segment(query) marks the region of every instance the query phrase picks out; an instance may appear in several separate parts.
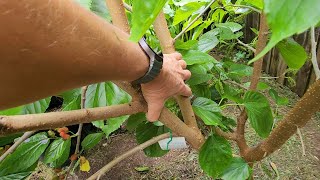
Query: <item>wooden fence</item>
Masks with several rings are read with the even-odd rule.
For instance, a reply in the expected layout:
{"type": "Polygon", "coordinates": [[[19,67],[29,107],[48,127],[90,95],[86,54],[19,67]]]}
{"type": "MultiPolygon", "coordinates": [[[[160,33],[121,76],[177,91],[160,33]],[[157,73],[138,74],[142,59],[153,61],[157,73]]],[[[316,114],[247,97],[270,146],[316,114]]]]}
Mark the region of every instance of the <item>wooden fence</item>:
{"type": "MultiPolygon", "coordinates": [[[[296,93],[301,96],[305,93],[307,89],[316,79],[315,75],[310,58],[312,57],[310,52],[311,48],[310,35],[310,31],[307,31],[301,34],[297,35],[293,37],[298,43],[304,47],[306,51],[309,56],[307,61],[301,69],[296,73],[288,73],[288,68],[280,54],[276,48],[272,49],[264,58],[263,67],[263,71],[268,74],[276,80],[281,84],[290,87],[292,91],[296,93]],[[295,83],[294,84],[290,83],[290,79],[287,77],[291,77],[295,83]]],[[[248,15],[245,21],[244,36],[244,42],[250,43],[252,39],[256,36],[250,28],[254,28],[258,29],[259,23],[259,14],[255,13],[251,13],[253,14],[248,15]]],[[[320,42],[320,28],[315,28],[315,35],[316,41],[320,42]]],[[[320,47],[319,43],[317,45],[317,60],[320,65],[320,47]]]]}

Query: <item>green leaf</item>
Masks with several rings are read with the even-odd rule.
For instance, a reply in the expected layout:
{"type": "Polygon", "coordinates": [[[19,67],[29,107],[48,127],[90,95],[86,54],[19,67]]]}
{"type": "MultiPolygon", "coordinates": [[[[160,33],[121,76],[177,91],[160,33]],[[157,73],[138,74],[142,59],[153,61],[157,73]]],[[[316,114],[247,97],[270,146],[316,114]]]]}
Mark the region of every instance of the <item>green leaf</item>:
{"type": "Polygon", "coordinates": [[[312,26],[316,25],[319,21],[320,17],[320,11],[316,10],[320,8],[320,0],[280,0],[282,1],[276,0],[264,0],[264,12],[267,16],[268,24],[272,31],[272,35],[270,40],[266,47],[264,48],[262,52],[258,54],[255,58],[248,62],[251,63],[259,59],[263,56],[279,42],[284,39],[289,37],[297,33],[301,33],[303,32],[312,26]]]}
{"type": "MultiPolygon", "coordinates": [[[[258,82],[257,89],[258,90],[265,90],[269,88],[270,86],[267,84],[263,82],[258,82]]],[[[247,82],[242,85],[248,88],[250,87],[251,82],[247,82]]]]}
{"type": "Polygon", "coordinates": [[[194,111],[196,115],[200,117],[204,122],[207,125],[219,126],[217,125],[224,126],[221,122],[222,118],[221,111],[220,107],[213,101],[209,99],[201,97],[199,97],[195,99],[192,105],[194,111]]]}
{"type": "Polygon", "coordinates": [[[280,97],[277,92],[273,89],[270,89],[269,91],[269,95],[274,99],[277,105],[287,105],[289,103],[288,98],[284,97],[280,97]]]}
{"type": "Polygon", "coordinates": [[[190,79],[185,82],[190,85],[195,85],[203,83],[209,81],[213,76],[212,74],[208,74],[207,72],[207,68],[204,65],[206,64],[197,64],[193,65],[190,65],[188,69],[190,70],[192,75],[190,79]]]}
{"type": "Polygon", "coordinates": [[[221,137],[214,134],[208,137],[208,138],[201,148],[199,154],[199,162],[202,169],[210,176],[214,178],[217,178],[230,164],[232,160],[232,152],[231,147],[228,141],[221,137]]]}
{"type": "Polygon", "coordinates": [[[28,104],[24,106],[24,110],[25,114],[31,114],[44,113],[48,107],[51,99],[51,97],[49,97],[35,102],[33,103],[28,104]]]}
{"type": "Polygon", "coordinates": [[[199,51],[194,50],[190,50],[185,53],[182,53],[184,61],[185,60],[187,64],[187,65],[200,64],[210,62],[217,63],[217,60],[216,60],[211,56],[206,53],[199,51]]]}
{"type": "Polygon", "coordinates": [[[13,115],[21,115],[23,112],[23,106],[19,106],[19,107],[12,108],[0,111],[0,115],[8,115],[6,116],[13,115]]]}
{"type": "Polygon", "coordinates": [[[32,173],[31,171],[27,172],[22,172],[8,175],[2,176],[0,176],[0,180],[20,180],[24,179],[32,173]]]}
{"type": "Polygon", "coordinates": [[[178,9],[175,14],[174,17],[172,25],[176,25],[182,21],[183,21],[187,20],[189,16],[190,16],[206,3],[192,2],[187,4],[186,4],[178,9]]]}
{"type": "Polygon", "coordinates": [[[239,24],[234,22],[228,22],[224,23],[220,23],[215,25],[220,28],[222,28],[220,27],[230,29],[233,33],[238,31],[242,29],[242,25],[239,24]]]}
{"type": "MultiPolygon", "coordinates": [[[[157,126],[153,125],[153,123],[148,122],[146,123],[140,123],[136,130],[136,138],[138,143],[140,144],[145,142],[150,139],[154,137],[162,134],[168,132],[168,128],[167,128],[164,126],[157,126]]],[[[147,156],[152,157],[160,157],[164,155],[169,151],[165,150],[162,150],[159,145],[160,144],[156,143],[144,149],[144,152],[147,156]]]]}
{"type": "Polygon", "coordinates": [[[263,94],[253,91],[248,91],[245,93],[244,100],[244,105],[248,115],[249,120],[251,125],[260,137],[265,138],[269,135],[272,129],[273,123],[273,117],[271,109],[269,103],[267,99],[263,94]]]}
{"type": "Polygon", "coordinates": [[[214,48],[219,42],[218,38],[216,36],[217,33],[214,31],[210,31],[206,33],[201,36],[200,36],[198,44],[198,49],[203,52],[208,52],[214,48]]]}
{"type": "Polygon", "coordinates": [[[151,0],[145,1],[137,0],[133,0],[133,10],[131,24],[132,22],[131,34],[129,39],[134,42],[138,42],[149,28],[150,26],[154,21],[157,16],[164,6],[166,2],[166,0],[151,0]]]}
{"type": "Polygon", "coordinates": [[[81,145],[84,150],[88,150],[92,148],[98,144],[102,138],[103,137],[103,133],[95,133],[87,135],[81,143],[81,145]]]}
{"type": "Polygon", "coordinates": [[[52,142],[46,151],[45,154],[43,162],[46,163],[50,164],[51,167],[54,167],[54,165],[61,165],[68,159],[69,155],[70,148],[71,144],[71,139],[65,140],[61,139],[63,138],[58,138],[52,142]],[[60,163],[56,164],[51,164],[55,161],[57,161],[58,159],[60,163]]]}
{"type": "Polygon", "coordinates": [[[81,96],[81,88],[77,88],[75,89],[71,89],[73,90],[66,91],[61,94],[61,96],[63,99],[63,103],[62,107],[65,107],[80,96],[81,96]]]}
{"type": "Polygon", "coordinates": [[[257,8],[261,10],[262,10],[264,5],[263,0],[244,0],[240,3],[244,5],[249,5],[257,8]]]}
{"type": "Polygon", "coordinates": [[[229,70],[227,74],[227,76],[231,78],[231,79],[235,79],[235,80],[239,78],[239,77],[250,76],[251,76],[253,72],[253,68],[249,66],[246,65],[233,63],[229,68],[229,70]]]}
{"type": "Polygon", "coordinates": [[[8,144],[14,141],[14,139],[15,139],[21,136],[23,134],[19,133],[18,134],[14,134],[5,136],[4,137],[0,137],[0,147],[8,144]]]}
{"type": "Polygon", "coordinates": [[[176,49],[181,50],[189,50],[196,46],[198,41],[196,40],[191,40],[184,42],[181,40],[177,39],[175,42],[175,44],[174,44],[176,49]]]}
{"type": "MultiPolygon", "coordinates": [[[[87,108],[98,107],[114,105],[119,104],[123,104],[129,102],[132,98],[124,91],[111,82],[104,82],[102,83],[94,84],[89,86],[87,90],[86,97],[86,102],[85,107],[87,108]]],[[[95,126],[101,129],[106,135],[107,137],[111,133],[118,129],[121,125],[128,117],[129,116],[120,116],[122,117],[110,118],[105,122],[103,120],[99,121],[96,121],[92,123],[95,126]]]]}
{"type": "Polygon", "coordinates": [[[208,89],[207,85],[206,85],[198,84],[200,85],[190,86],[192,90],[193,95],[195,95],[195,97],[202,97],[209,98],[210,100],[211,96],[211,92],[209,88],[208,89]]]}
{"type": "Polygon", "coordinates": [[[145,172],[150,170],[151,169],[147,166],[143,166],[139,167],[135,167],[134,169],[139,172],[145,172]]]}
{"type": "Polygon", "coordinates": [[[226,84],[223,84],[223,92],[219,92],[223,98],[225,98],[233,101],[237,103],[242,103],[243,101],[240,96],[240,94],[239,90],[226,84]]]}
{"type": "Polygon", "coordinates": [[[77,2],[83,7],[87,9],[88,10],[92,9],[91,8],[92,2],[92,0],[74,0],[77,2]]]}
{"type": "Polygon", "coordinates": [[[252,170],[248,164],[241,158],[233,158],[231,163],[228,168],[224,171],[220,177],[221,179],[228,180],[244,180],[249,179],[250,176],[252,172],[252,170]]]}
{"type": "Polygon", "coordinates": [[[104,0],[92,0],[92,2],[90,10],[99,16],[105,19],[109,22],[111,22],[111,16],[108,9],[106,5],[106,1],[104,0]]]}
{"type": "Polygon", "coordinates": [[[126,127],[128,131],[133,131],[137,128],[140,123],[147,121],[145,113],[136,113],[138,114],[134,114],[129,117],[127,121],[126,127]]]}
{"type": "Polygon", "coordinates": [[[46,134],[47,133],[42,132],[34,135],[26,140],[21,144],[20,144],[14,152],[6,157],[0,164],[0,176],[2,176],[12,174],[19,172],[22,172],[26,170],[36,162],[45,150],[49,144],[49,139],[46,134]]]}
{"type": "Polygon", "coordinates": [[[289,67],[293,69],[299,69],[303,66],[307,59],[307,54],[304,48],[299,44],[292,38],[288,38],[279,42],[276,46],[284,60],[289,67]]]}

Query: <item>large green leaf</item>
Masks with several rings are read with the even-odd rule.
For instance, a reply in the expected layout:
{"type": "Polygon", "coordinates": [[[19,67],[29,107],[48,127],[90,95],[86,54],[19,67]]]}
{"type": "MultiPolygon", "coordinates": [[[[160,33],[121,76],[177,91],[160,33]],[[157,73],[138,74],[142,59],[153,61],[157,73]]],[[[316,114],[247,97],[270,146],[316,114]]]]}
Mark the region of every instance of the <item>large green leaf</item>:
{"type": "Polygon", "coordinates": [[[199,97],[195,99],[192,105],[194,111],[196,115],[200,117],[204,122],[207,125],[211,125],[216,126],[221,125],[219,126],[224,126],[221,122],[222,118],[221,111],[220,107],[215,102],[210,99],[208,99],[203,97],[199,97]]]}
{"type": "Polygon", "coordinates": [[[203,52],[208,52],[214,48],[219,42],[218,38],[216,36],[217,33],[214,31],[210,31],[206,33],[201,36],[200,36],[198,44],[198,49],[203,52]]]}
{"type": "Polygon", "coordinates": [[[263,2],[263,0],[242,0],[241,3],[241,4],[246,5],[253,6],[257,8],[262,10],[264,5],[263,2]]]}
{"type": "Polygon", "coordinates": [[[68,159],[70,150],[71,143],[71,139],[65,140],[61,139],[63,138],[58,138],[52,142],[48,148],[45,153],[44,159],[44,163],[48,163],[52,167],[60,166],[61,165],[68,159]],[[59,163],[56,162],[58,161],[59,163]]]}
{"type": "Polygon", "coordinates": [[[8,109],[0,111],[0,115],[19,115],[23,113],[23,106],[19,106],[17,107],[8,109]]]}
{"type": "MultiPolygon", "coordinates": [[[[156,126],[152,123],[149,122],[145,123],[140,123],[136,130],[136,138],[138,143],[140,144],[145,142],[148,140],[149,140],[154,137],[162,134],[168,132],[168,128],[167,128],[164,126],[156,126]]],[[[147,156],[152,157],[159,157],[164,155],[169,151],[163,150],[161,149],[158,143],[156,143],[144,149],[144,152],[147,156]]]]}
{"type": "Polygon", "coordinates": [[[21,133],[17,134],[14,134],[2,137],[0,137],[0,147],[10,143],[14,141],[14,139],[20,137],[21,135],[21,133]]]}
{"type": "Polygon", "coordinates": [[[231,147],[228,141],[221,137],[214,134],[208,137],[208,138],[201,148],[199,154],[199,162],[202,169],[210,176],[214,178],[217,178],[230,164],[232,160],[232,152],[231,147]]]}
{"type": "Polygon", "coordinates": [[[301,33],[306,30],[312,26],[316,25],[319,21],[320,17],[320,11],[317,10],[320,9],[320,0],[280,0],[282,1],[276,0],[264,0],[264,12],[266,13],[269,26],[272,30],[272,34],[271,38],[269,42],[262,52],[258,54],[255,58],[249,61],[249,64],[259,59],[269,51],[273,47],[279,42],[284,39],[293,35],[296,33],[301,33]]]}
{"type": "Polygon", "coordinates": [[[25,114],[29,114],[44,113],[48,107],[51,99],[51,97],[50,97],[43,99],[26,105],[24,106],[24,110],[25,114]]]}
{"type": "Polygon", "coordinates": [[[200,51],[194,50],[190,50],[182,54],[185,61],[186,61],[187,65],[200,64],[210,62],[217,63],[217,60],[216,60],[211,56],[206,53],[200,51]]]}
{"type": "MultiPolygon", "coordinates": [[[[126,103],[130,101],[131,97],[124,91],[111,82],[104,82],[102,83],[94,84],[89,86],[87,90],[85,107],[88,108],[96,107],[107,106],[126,103]]],[[[110,118],[106,121],[102,120],[93,122],[93,125],[103,130],[103,131],[106,135],[107,136],[114,131],[118,129],[121,125],[128,117],[129,116],[120,116],[122,117],[110,118]]]]}
{"type": "Polygon", "coordinates": [[[0,176],[2,176],[16,173],[25,171],[37,161],[41,155],[45,150],[49,144],[49,139],[46,134],[47,133],[42,132],[34,135],[26,140],[21,144],[20,144],[14,152],[6,157],[0,164],[0,176]]]}
{"type": "Polygon", "coordinates": [[[133,0],[133,10],[131,23],[132,25],[130,39],[131,41],[138,42],[145,33],[149,28],[151,24],[152,24],[159,13],[162,9],[166,2],[166,0],[151,0],[145,1],[137,0],[133,0]]]}
{"type": "Polygon", "coordinates": [[[31,171],[26,171],[28,172],[24,172],[12,174],[3,176],[0,176],[0,180],[20,180],[24,179],[32,173],[31,171]]]}
{"type": "Polygon", "coordinates": [[[191,40],[184,42],[181,40],[177,39],[175,42],[175,44],[174,44],[176,49],[181,50],[189,50],[193,48],[197,45],[198,41],[196,40],[191,40]]]}
{"type": "Polygon", "coordinates": [[[173,21],[173,24],[171,25],[176,25],[182,21],[183,21],[187,20],[189,16],[190,16],[206,3],[201,2],[203,3],[196,2],[192,2],[187,4],[186,4],[178,9],[179,10],[176,10],[173,21]]]}
{"type": "Polygon", "coordinates": [[[249,165],[241,158],[233,158],[231,163],[228,168],[224,171],[220,177],[221,179],[228,180],[244,180],[248,179],[252,171],[249,165]]]}
{"type": "Polygon", "coordinates": [[[245,93],[244,100],[244,105],[248,115],[249,120],[251,125],[260,137],[265,138],[269,135],[272,129],[273,123],[273,117],[271,109],[268,101],[266,97],[262,94],[258,92],[252,91],[248,91],[245,93]]]}
{"type": "Polygon", "coordinates": [[[138,126],[141,123],[147,121],[145,113],[139,113],[131,115],[130,116],[127,121],[126,128],[126,129],[130,131],[134,131],[138,126]]]}
{"type": "Polygon", "coordinates": [[[307,54],[304,48],[299,44],[292,38],[288,38],[279,42],[276,46],[279,51],[284,59],[284,60],[289,67],[293,69],[299,69],[303,66],[307,59],[307,54]]]}
{"type": "Polygon", "coordinates": [[[196,65],[192,65],[187,69],[189,69],[192,75],[190,79],[185,82],[190,85],[195,85],[203,83],[209,81],[214,76],[211,74],[207,73],[207,67],[206,69],[205,64],[194,64],[196,65]]]}
{"type": "Polygon", "coordinates": [[[270,89],[269,91],[269,95],[274,99],[277,105],[287,105],[289,102],[288,98],[279,96],[277,92],[273,89],[270,89]]]}
{"type": "Polygon", "coordinates": [[[81,145],[84,150],[88,150],[92,148],[99,143],[103,136],[103,133],[95,133],[87,135],[81,143],[81,145]]]}

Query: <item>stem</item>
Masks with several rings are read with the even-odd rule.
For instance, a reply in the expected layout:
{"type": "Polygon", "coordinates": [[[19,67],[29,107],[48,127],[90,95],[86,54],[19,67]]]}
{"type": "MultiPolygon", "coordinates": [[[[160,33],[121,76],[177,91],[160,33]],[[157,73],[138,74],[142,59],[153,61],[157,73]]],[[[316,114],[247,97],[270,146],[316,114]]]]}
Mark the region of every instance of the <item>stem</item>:
{"type": "Polygon", "coordinates": [[[10,116],[0,116],[0,136],[4,136],[10,134],[21,132],[30,131],[41,130],[52,129],[60,127],[74,125],[82,123],[88,123],[96,120],[109,118],[116,117],[133,114],[146,111],[146,105],[140,102],[132,102],[130,103],[110,106],[85,109],[69,111],[57,112],[52,112],[41,114],[33,114],[10,116]]]}
{"type": "Polygon", "coordinates": [[[10,154],[23,142],[33,134],[36,132],[34,131],[28,131],[30,132],[26,132],[18,139],[19,140],[15,142],[5,153],[1,155],[0,159],[0,163],[1,162],[10,154]]]}
{"type": "Polygon", "coordinates": [[[203,11],[199,14],[198,15],[198,16],[189,23],[187,27],[180,32],[173,40],[174,41],[175,41],[183,35],[196,21],[205,13],[216,0],[212,0],[203,11]]]}
{"type": "Polygon", "coordinates": [[[247,48],[255,53],[256,51],[256,49],[255,49],[249,45],[244,43],[237,38],[237,42],[247,48]]]}
{"type": "Polygon", "coordinates": [[[320,80],[317,80],[307,91],[305,94],[296,104],[284,118],[285,119],[281,120],[277,126],[265,140],[255,147],[248,150],[243,154],[243,158],[248,162],[254,162],[259,161],[266,157],[281,147],[290,137],[296,133],[297,127],[300,128],[306,125],[306,124],[317,111],[320,111],[320,80]]]}
{"type": "Polygon", "coordinates": [[[151,139],[137,146],[130,150],[118,157],[113,160],[106,165],[94,174],[87,179],[87,180],[91,180],[98,179],[110,170],[110,169],[123,160],[140,151],[151,145],[156,143],[161,140],[169,137],[170,135],[170,133],[167,133],[154,137],[151,139]]]}
{"type": "Polygon", "coordinates": [[[222,131],[219,127],[215,127],[214,130],[216,134],[220,136],[226,138],[224,139],[232,140],[236,140],[237,136],[236,138],[236,134],[230,132],[226,132],[222,131]]]}
{"type": "MultiPolygon", "coordinates": [[[[237,119],[237,131],[236,129],[237,137],[237,143],[239,147],[240,151],[240,154],[243,155],[246,153],[249,148],[249,147],[246,142],[245,135],[244,137],[245,130],[245,126],[248,116],[247,118],[247,113],[243,110],[240,115],[237,119]]],[[[256,56],[263,50],[266,45],[268,38],[268,32],[268,28],[265,14],[261,14],[260,18],[259,33],[258,37],[257,48],[255,53],[255,57],[256,56]]],[[[263,57],[254,63],[254,65],[253,74],[251,78],[250,88],[249,89],[254,91],[257,87],[261,74],[263,59],[263,57]]]]}
{"type": "MultiPolygon", "coordinates": [[[[79,155],[80,147],[81,138],[81,134],[83,126],[83,123],[81,123],[81,125],[80,123],[76,134],[77,138],[76,148],[74,154],[79,155]]],[[[81,90],[82,90],[81,93],[81,109],[85,109],[86,94],[88,87],[89,86],[83,86],[81,90]]],[[[68,169],[67,174],[65,178],[66,179],[67,179],[69,175],[71,170],[73,167],[75,163],[75,161],[72,161],[68,169]]]]}
{"type": "Polygon", "coordinates": [[[297,128],[297,132],[301,142],[302,150],[302,156],[306,156],[305,145],[304,143],[302,134],[299,128],[297,128]]]}
{"type": "Polygon", "coordinates": [[[317,80],[320,79],[320,71],[317,61],[317,54],[316,50],[317,42],[315,40],[315,29],[313,25],[311,28],[310,34],[311,32],[311,47],[312,57],[311,59],[313,67],[315,72],[316,78],[317,80]]]}
{"type": "MultiPolygon", "coordinates": [[[[168,29],[168,26],[163,12],[160,12],[154,23],[154,26],[155,32],[160,42],[161,47],[163,52],[166,53],[171,53],[175,52],[175,48],[174,47],[172,38],[168,29]]],[[[189,99],[188,97],[178,96],[175,97],[180,107],[183,118],[186,124],[190,127],[198,132],[198,134],[201,134],[200,130],[199,130],[195,116],[189,99]]]]}

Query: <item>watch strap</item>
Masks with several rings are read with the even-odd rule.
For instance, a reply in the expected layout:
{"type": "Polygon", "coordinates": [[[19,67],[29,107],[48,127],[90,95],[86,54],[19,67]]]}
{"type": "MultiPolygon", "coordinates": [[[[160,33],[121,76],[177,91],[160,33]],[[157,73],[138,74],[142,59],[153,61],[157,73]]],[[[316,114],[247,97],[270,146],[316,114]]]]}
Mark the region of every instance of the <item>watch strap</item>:
{"type": "Polygon", "coordinates": [[[163,60],[163,58],[152,50],[146,42],[144,37],[139,41],[140,48],[141,47],[145,53],[149,58],[149,66],[148,70],[146,74],[140,78],[132,82],[133,84],[137,84],[146,83],[152,81],[160,72],[162,68],[163,60]]]}

